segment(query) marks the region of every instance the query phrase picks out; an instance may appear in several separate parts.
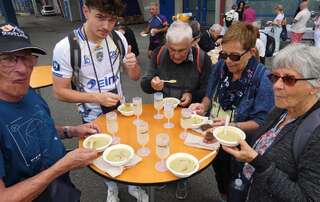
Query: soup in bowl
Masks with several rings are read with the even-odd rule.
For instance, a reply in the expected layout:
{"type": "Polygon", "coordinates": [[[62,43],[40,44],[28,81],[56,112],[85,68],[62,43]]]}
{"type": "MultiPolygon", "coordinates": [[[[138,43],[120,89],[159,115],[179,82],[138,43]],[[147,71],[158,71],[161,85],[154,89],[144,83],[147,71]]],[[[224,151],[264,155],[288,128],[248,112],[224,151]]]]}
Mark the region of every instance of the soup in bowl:
{"type": "Polygon", "coordinates": [[[246,137],[245,133],[240,129],[236,127],[230,126],[227,127],[225,132],[224,129],[226,127],[222,126],[221,126],[214,129],[213,132],[214,137],[223,145],[233,147],[238,145],[240,140],[244,140],[246,137]]]}
{"type": "Polygon", "coordinates": [[[192,128],[198,128],[205,123],[206,123],[207,119],[207,117],[202,116],[195,114],[191,117],[192,128]]]}
{"type": "Polygon", "coordinates": [[[129,162],[134,156],[134,150],[131,146],[124,144],[116,144],[118,145],[113,145],[106,149],[103,154],[103,160],[113,166],[122,166],[129,162]]]}
{"type": "Polygon", "coordinates": [[[97,150],[99,152],[103,152],[106,148],[110,146],[112,142],[112,138],[110,135],[102,133],[98,133],[100,134],[95,134],[87,137],[83,142],[83,147],[88,149],[88,148],[97,150]]]}
{"type": "Polygon", "coordinates": [[[119,105],[117,109],[122,115],[127,116],[133,116],[134,114],[133,108],[133,104],[131,103],[126,103],[119,105]]]}
{"type": "Polygon", "coordinates": [[[177,177],[181,178],[185,178],[190,176],[199,170],[199,162],[197,158],[190,154],[186,153],[176,153],[171,155],[170,155],[166,161],[166,165],[168,169],[171,173],[177,177]]]}

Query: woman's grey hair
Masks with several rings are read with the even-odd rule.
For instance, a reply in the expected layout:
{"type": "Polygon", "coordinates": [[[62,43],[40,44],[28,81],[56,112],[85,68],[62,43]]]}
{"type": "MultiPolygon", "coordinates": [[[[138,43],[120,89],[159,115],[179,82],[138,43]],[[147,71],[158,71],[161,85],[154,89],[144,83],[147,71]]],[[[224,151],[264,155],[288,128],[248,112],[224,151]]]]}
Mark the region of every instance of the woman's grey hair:
{"type": "Polygon", "coordinates": [[[209,30],[212,31],[216,31],[221,33],[223,29],[223,27],[219,24],[213,24],[210,28],[209,30]]]}
{"type": "Polygon", "coordinates": [[[179,43],[187,39],[188,40],[191,42],[192,40],[192,30],[188,23],[186,23],[179,21],[174,21],[170,26],[167,31],[166,37],[166,41],[172,43],[179,43]]]}
{"type": "MultiPolygon", "coordinates": [[[[320,49],[315,47],[302,44],[291,44],[286,47],[279,52],[275,57],[272,65],[272,69],[281,68],[288,68],[293,69],[299,73],[305,78],[311,78],[313,77],[320,78],[320,49]]],[[[311,85],[315,87],[319,87],[318,80],[307,80],[311,85]]],[[[318,97],[320,96],[319,93],[318,97]]]]}

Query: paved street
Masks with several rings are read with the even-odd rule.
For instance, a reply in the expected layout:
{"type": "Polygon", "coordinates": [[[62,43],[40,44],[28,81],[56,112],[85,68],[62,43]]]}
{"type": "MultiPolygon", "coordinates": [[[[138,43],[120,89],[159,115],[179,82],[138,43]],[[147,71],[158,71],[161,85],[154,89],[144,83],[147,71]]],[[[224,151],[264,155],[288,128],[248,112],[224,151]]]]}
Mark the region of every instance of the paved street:
{"type": "MultiPolygon", "coordinates": [[[[51,64],[52,52],[54,45],[75,27],[80,24],[67,22],[60,16],[50,17],[42,17],[26,16],[18,18],[20,26],[31,35],[32,42],[46,49],[48,54],[47,56],[41,56],[39,60],[39,65],[51,64]]],[[[71,175],[74,182],[78,188],[82,190],[82,197],[81,201],[86,202],[101,202],[106,200],[107,195],[107,191],[102,178],[86,168],[80,170],[72,171],[71,175]]],[[[198,201],[204,202],[209,201],[219,201],[213,170],[210,165],[205,171],[189,180],[189,194],[185,202],[198,201]]],[[[74,104],[68,104],[57,101],[52,95],[52,87],[41,89],[41,96],[48,102],[53,116],[57,124],[66,125],[79,124],[80,120],[74,104]]],[[[130,99],[136,95],[141,95],[143,98],[145,103],[151,103],[151,96],[142,92],[139,82],[135,82],[128,80],[126,76],[124,76],[124,91],[127,98],[130,99]]],[[[140,37],[138,33],[142,30],[145,25],[132,25],[131,27],[136,34],[140,50],[140,54],[139,58],[143,72],[144,72],[149,62],[146,56],[148,39],[140,37]]],[[[172,184],[160,190],[156,190],[155,197],[157,202],[166,201],[180,201],[175,198],[175,185],[172,184]]],[[[127,193],[127,186],[121,184],[119,196],[121,201],[136,201],[127,193]]],[[[67,148],[73,148],[77,146],[77,140],[66,140],[65,144],[67,148]]],[[[0,17],[0,23],[4,19],[0,17]]]]}

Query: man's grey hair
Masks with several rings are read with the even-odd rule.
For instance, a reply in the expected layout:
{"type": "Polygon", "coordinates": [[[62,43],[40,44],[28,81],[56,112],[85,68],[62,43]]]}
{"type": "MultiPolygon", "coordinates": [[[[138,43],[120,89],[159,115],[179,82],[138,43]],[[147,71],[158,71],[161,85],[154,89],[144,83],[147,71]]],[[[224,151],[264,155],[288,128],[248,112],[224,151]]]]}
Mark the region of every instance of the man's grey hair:
{"type": "Polygon", "coordinates": [[[166,37],[166,41],[172,43],[179,43],[187,39],[188,40],[191,42],[192,40],[192,30],[189,24],[179,21],[174,21],[170,26],[167,31],[166,37]]]}
{"type": "Polygon", "coordinates": [[[212,31],[216,31],[220,33],[222,32],[223,28],[220,24],[213,24],[210,28],[209,30],[212,31]]]}
{"type": "MultiPolygon", "coordinates": [[[[279,52],[275,57],[272,65],[272,69],[281,68],[289,68],[294,70],[301,74],[305,78],[311,78],[313,77],[320,78],[320,49],[313,46],[309,46],[304,44],[291,44],[286,47],[279,52]]],[[[315,87],[319,87],[318,80],[307,80],[311,85],[315,87]]],[[[320,97],[320,94],[317,95],[320,97]]]]}

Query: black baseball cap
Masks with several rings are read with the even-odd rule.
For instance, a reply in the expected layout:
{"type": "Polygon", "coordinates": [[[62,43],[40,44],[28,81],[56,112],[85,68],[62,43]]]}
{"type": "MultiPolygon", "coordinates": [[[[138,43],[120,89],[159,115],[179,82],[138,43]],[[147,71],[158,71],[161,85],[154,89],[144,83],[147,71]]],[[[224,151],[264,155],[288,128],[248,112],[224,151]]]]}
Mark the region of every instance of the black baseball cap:
{"type": "Polygon", "coordinates": [[[17,51],[22,50],[30,49],[34,53],[43,55],[47,55],[46,54],[45,50],[38,47],[32,44],[31,44],[29,36],[21,29],[17,26],[13,24],[9,23],[3,23],[5,24],[0,24],[0,52],[4,52],[8,53],[17,51]]]}

